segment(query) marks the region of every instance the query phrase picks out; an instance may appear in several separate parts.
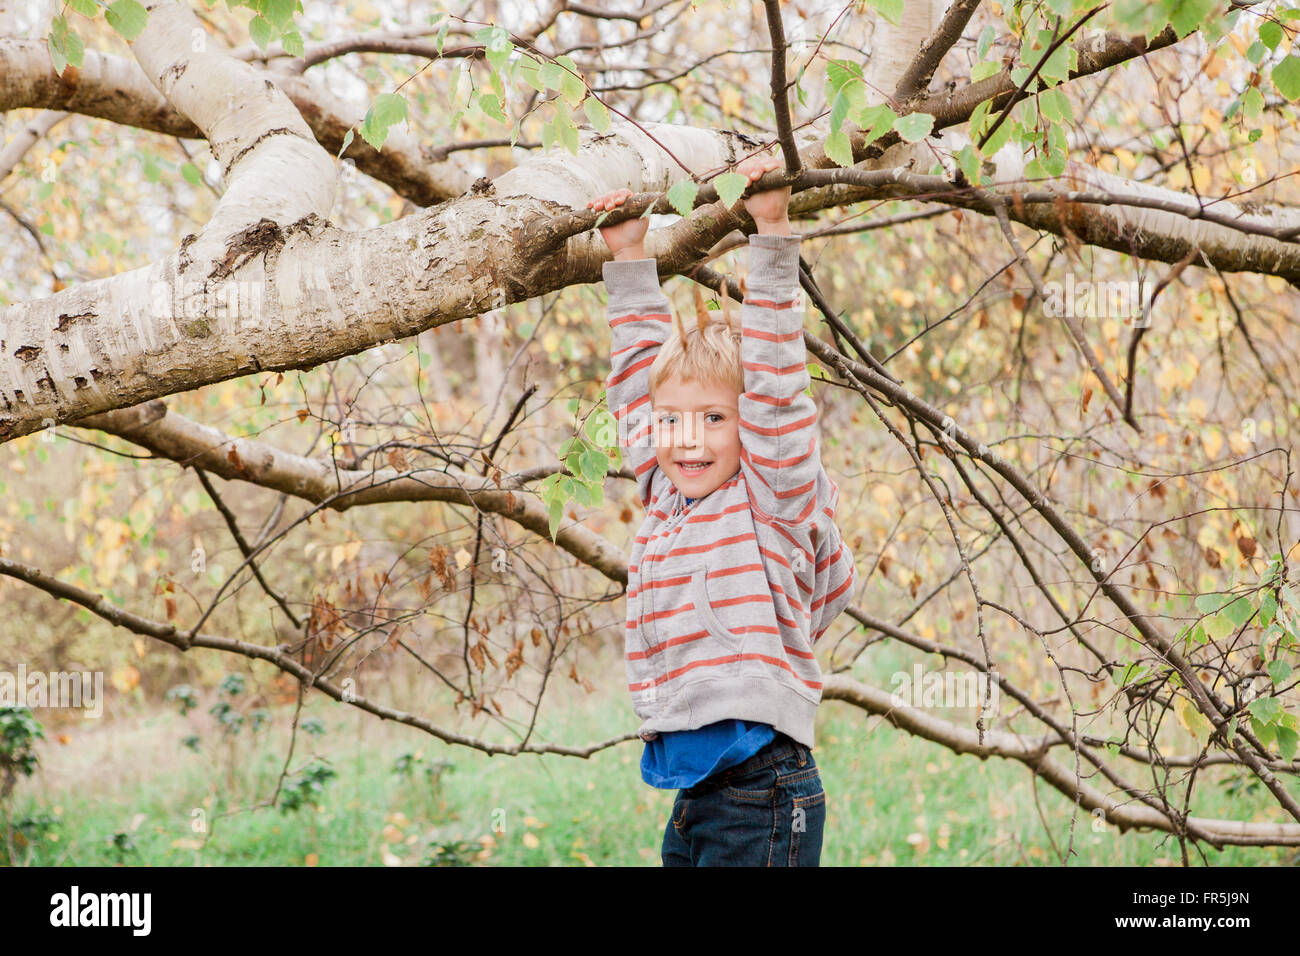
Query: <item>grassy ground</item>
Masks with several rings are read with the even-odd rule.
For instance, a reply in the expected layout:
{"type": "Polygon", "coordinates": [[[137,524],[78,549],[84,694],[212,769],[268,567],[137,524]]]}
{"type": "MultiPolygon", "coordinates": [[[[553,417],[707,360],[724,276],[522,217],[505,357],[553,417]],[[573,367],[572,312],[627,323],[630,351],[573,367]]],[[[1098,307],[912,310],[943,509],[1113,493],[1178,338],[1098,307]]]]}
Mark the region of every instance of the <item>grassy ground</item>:
{"type": "MultiPolygon", "coordinates": [[[[293,778],[315,758],[337,774],[323,783],[318,810],[308,803],[295,812],[252,807],[270,797],[285,757],[292,706],[275,711],[273,723],[254,740],[245,727],[234,750],[221,744],[218,730],[168,708],[96,721],[40,744],[42,771],[15,789],[14,819],[48,816],[53,825],[19,844],[17,856],[35,865],[100,865],[116,862],[153,865],[417,865],[433,859],[495,865],[659,865],[659,842],[675,793],[647,788],[639,778],[640,744],[634,741],[610,748],[587,760],[551,756],[497,757],[449,746],[407,727],[377,720],[316,695],[303,712],[320,720],[323,734],[300,733],[291,768],[293,778]],[[183,737],[201,731],[199,753],[180,744],[183,737]],[[402,754],[412,755],[409,776],[393,771],[402,754]],[[448,761],[435,781],[425,771],[448,761]]],[[[1030,773],[1016,763],[955,756],[942,747],[914,739],[832,701],[819,710],[816,756],[829,800],[822,865],[1055,865],[1069,838],[1071,803],[1040,782],[1036,796],[1052,836],[1043,827],[1030,773]]],[[[599,740],[636,726],[626,700],[603,688],[591,695],[563,687],[537,737],[571,744],[599,740]]],[[[1095,832],[1089,814],[1080,812],[1074,828],[1075,865],[1179,865],[1178,843],[1160,833],[1095,832]]],[[[1193,813],[1238,819],[1283,820],[1282,813],[1265,793],[1228,794],[1207,770],[1199,781],[1193,813]]],[[[1207,848],[1211,865],[1250,865],[1295,862],[1294,851],[1230,848],[1221,853],[1207,848]]]]}

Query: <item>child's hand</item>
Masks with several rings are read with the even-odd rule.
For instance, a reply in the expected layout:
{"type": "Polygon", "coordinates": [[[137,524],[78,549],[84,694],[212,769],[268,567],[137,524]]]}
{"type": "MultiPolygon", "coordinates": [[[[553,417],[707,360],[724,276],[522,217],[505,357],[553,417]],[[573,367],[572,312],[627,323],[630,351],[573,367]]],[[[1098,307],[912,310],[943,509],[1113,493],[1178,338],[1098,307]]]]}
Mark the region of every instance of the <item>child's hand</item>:
{"type": "MultiPolygon", "coordinates": [[[[788,207],[792,190],[788,186],[756,193],[744,199],[745,208],[755,223],[760,234],[792,235],[788,216],[788,207]]],[[[784,166],[781,160],[774,157],[761,155],[748,157],[735,167],[737,173],[747,176],[751,184],[770,171],[784,166]]]]}
{"type": "MultiPolygon", "coordinates": [[[[649,223],[645,218],[630,218],[616,225],[602,226],[599,231],[616,260],[644,259],[644,239],[649,223]]],[[[597,210],[611,210],[621,205],[632,193],[628,188],[622,188],[608,193],[587,203],[587,207],[597,210]]]]}

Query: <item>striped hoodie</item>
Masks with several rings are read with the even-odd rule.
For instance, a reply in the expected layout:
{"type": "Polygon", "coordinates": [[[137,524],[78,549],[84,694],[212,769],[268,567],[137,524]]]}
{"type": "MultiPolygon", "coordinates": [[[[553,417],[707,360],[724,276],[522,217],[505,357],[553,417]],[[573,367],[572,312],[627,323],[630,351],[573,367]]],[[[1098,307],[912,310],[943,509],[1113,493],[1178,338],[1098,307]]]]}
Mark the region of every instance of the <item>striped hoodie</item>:
{"type": "Polygon", "coordinates": [[[618,421],[620,448],[636,474],[638,494],[647,513],[633,544],[628,571],[625,664],[634,711],[643,721],[637,732],[646,740],[661,732],[695,729],[726,718],[764,722],[811,748],[814,744],[814,717],[822,692],[821,674],[813,646],[849,602],[858,579],[853,559],[834,520],[839,490],[822,465],[816,434],[817,408],[805,389],[809,386],[797,270],[801,236],[751,236],[747,296],[742,305],[744,391],[739,397],[740,468],[731,479],[690,505],[657,464],[648,391],[649,370],[672,325],[653,259],[605,262],[603,269],[612,339],[606,402],[618,421]]]}

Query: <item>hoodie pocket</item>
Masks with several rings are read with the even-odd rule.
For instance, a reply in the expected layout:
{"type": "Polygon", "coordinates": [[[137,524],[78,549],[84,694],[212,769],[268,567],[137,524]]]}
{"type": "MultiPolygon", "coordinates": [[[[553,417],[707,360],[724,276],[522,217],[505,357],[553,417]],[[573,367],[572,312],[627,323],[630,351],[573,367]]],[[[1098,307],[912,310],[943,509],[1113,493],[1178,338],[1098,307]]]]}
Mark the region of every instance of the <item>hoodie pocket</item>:
{"type": "Polygon", "coordinates": [[[692,571],[691,590],[691,598],[701,623],[727,653],[737,653],[741,650],[742,639],[734,634],[722,623],[710,602],[707,575],[708,567],[702,566],[692,571]]]}

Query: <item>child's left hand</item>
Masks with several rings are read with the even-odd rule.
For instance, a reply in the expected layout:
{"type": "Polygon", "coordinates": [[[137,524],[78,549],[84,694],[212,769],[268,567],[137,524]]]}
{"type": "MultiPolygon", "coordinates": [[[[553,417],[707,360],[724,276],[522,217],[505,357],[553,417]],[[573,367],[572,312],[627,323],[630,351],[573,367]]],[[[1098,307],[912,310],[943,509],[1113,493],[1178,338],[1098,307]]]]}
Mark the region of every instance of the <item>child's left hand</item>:
{"type": "MultiPolygon", "coordinates": [[[[789,231],[788,208],[792,188],[786,187],[762,191],[747,197],[743,200],[746,210],[758,227],[760,233],[775,231],[789,231]]],[[[782,160],[769,155],[756,155],[743,160],[736,168],[736,172],[747,177],[751,184],[770,171],[784,167],[782,160]]]]}

